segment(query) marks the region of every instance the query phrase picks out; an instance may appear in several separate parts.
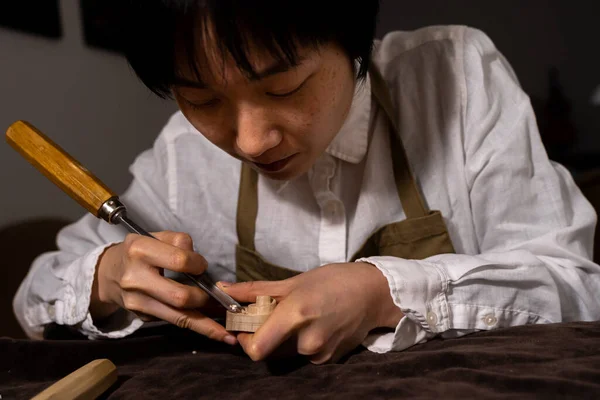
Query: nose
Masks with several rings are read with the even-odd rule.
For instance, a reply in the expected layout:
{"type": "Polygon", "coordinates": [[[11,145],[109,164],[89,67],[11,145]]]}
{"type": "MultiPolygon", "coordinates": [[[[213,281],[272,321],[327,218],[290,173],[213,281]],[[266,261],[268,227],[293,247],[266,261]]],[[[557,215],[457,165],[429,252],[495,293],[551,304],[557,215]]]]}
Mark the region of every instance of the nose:
{"type": "Polygon", "coordinates": [[[275,127],[275,125],[269,115],[269,109],[262,107],[245,106],[238,109],[236,133],[236,145],[243,155],[249,158],[255,158],[280,144],[282,137],[281,131],[275,127]]]}

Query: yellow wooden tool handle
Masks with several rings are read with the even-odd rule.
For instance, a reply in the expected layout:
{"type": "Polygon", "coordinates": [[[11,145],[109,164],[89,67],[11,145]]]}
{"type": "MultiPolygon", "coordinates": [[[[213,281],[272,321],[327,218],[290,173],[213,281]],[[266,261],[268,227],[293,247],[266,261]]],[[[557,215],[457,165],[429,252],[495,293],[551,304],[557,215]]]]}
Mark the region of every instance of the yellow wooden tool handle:
{"type": "Polygon", "coordinates": [[[98,217],[102,204],[116,195],[96,177],[76,160],[44,134],[26,121],[17,121],[9,127],[6,133],[6,139],[9,144],[49,179],[91,213],[98,217]]]}
{"type": "Polygon", "coordinates": [[[63,378],[32,398],[32,400],[67,399],[77,399],[82,400],[95,399],[112,386],[117,380],[117,372],[116,367],[109,359],[97,359],[87,364],[63,378]]]}

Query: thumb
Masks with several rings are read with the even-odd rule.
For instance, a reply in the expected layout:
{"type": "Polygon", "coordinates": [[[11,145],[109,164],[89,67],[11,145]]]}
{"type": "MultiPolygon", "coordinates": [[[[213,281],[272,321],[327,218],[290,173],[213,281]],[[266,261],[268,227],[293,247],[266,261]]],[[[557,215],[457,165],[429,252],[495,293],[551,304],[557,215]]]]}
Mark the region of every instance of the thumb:
{"type": "Polygon", "coordinates": [[[257,296],[269,296],[276,299],[278,302],[287,295],[289,284],[285,281],[249,281],[251,282],[232,283],[219,282],[217,285],[237,301],[242,302],[254,303],[257,296]]]}

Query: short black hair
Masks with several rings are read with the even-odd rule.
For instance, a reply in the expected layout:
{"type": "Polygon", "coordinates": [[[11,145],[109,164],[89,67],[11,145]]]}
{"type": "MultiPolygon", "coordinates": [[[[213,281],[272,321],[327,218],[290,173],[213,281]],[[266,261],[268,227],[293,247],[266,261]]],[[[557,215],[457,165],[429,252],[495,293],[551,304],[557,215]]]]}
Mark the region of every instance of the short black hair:
{"type": "Polygon", "coordinates": [[[114,0],[115,12],[120,16],[119,27],[120,47],[131,67],[144,85],[161,98],[171,98],[171,87],[181,77],[176,64],[176,47],[184,48],[185,60],[200,79],[195,51],[199,42],[198,31],[207,34],[207,22],[211,25],[212,34],[219,39],[218,47],[223,55],[228,54],[233,58],[241,72],[250,78],[256,74],[249,60],[249,43],[265,50],[278,61],[291,66],[298,64],[298,46],[318,46],[325,43],[335,42],[344,50],[350,59],[359,63],[357,77],[362,80],[366,75],[370,60],[379,9],[379,0],[299,0],[295,1],[277,0],[114,0]]]}

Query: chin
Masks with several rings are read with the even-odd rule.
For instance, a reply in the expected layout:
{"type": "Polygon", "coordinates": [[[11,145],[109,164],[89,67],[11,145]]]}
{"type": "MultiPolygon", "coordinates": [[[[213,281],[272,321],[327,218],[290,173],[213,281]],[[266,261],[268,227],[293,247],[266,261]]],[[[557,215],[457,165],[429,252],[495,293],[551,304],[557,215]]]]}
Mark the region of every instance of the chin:
{"type": "Polygon", "coordinates": [[[310,165],[290,165],[283,169],[279,171],[274,172],[266,171],[253,165],[252,164],[252,168],[254,169],[261,175],[272,180],[285,181],[292,180],[301,176],[305,173],[310,169],[310,165]]]}
{"type": "Polygon", "coordinates": [[[283,181],[292,180],[302,175],[304,173],[300,171],[291,170],[287,170],[275,172],[268,172],[258,168],[253,167],[259,174],[263,176],[272,180],[283,181]]]}
{"type": "Polygon", "coordinates": [[[302,175],[308,171],[312,164],[307,162],[306,158],[299,155],[294,156],[288,164],[277,170],[270,170],[266,168],[262,168],[254,163],[250,163],[250,166],[261,175],[272,180],[283,181],[292,180],[302,175]]]}

